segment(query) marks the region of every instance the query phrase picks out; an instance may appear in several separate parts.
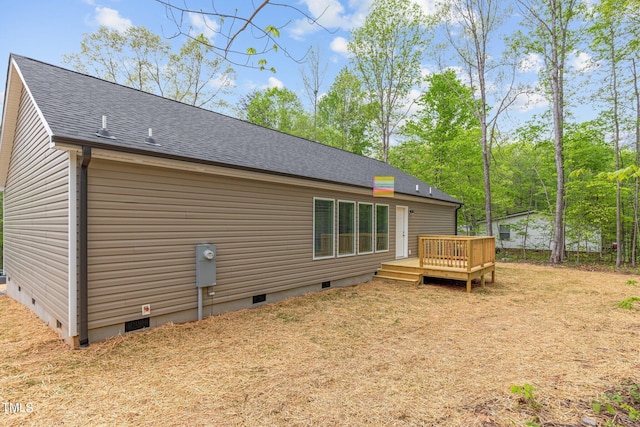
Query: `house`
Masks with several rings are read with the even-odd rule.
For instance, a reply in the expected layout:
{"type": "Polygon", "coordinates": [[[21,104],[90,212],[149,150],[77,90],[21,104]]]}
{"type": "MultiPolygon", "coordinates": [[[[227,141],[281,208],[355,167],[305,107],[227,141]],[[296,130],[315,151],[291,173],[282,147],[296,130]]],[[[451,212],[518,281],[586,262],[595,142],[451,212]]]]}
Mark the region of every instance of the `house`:
{"type": "MultiPolygon", "coordinates": [[[[496,247],[506,249],[551,250],[553,243],[553,218],[535,211],[526,211],[504,216],[496,219],[492,222],[493,234],[496,238],[496,247]]],[[[592,252],[599,252],[601,247],[600,231],[588,226],[574,227],[567,225],[565,230],[566,248],[569,251],[592,252]]],[[[482,221],[480,227],[486,227],[486,222],[482,221]]]]}
{"type": "Polygon", "coordinates": [[[31,309],[73,346],[84,345],[126,332],[170,322],[183,322],[325,288],[355,284],[369,280],[382,262],[416,255],[418,234],[455,234],[457,200],[382,162],[343,151],[17,55],[10,56],[0,143],[0,184],[4,192],[4,262],[8,295],[31,309]],[[394,177],[394,197],[374,197],[372,189],[375,177],[394,177]]]}

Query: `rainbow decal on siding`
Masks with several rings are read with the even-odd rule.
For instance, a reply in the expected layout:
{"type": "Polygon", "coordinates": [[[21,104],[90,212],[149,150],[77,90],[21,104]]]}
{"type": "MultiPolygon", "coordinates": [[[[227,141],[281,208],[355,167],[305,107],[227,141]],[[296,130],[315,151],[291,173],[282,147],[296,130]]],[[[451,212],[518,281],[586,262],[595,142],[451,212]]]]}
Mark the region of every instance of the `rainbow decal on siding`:
{"type": "Polygon", "coordinates": [[[373,197],[394,197],[394,176],[374,176],[373,191],[373,197]]]}

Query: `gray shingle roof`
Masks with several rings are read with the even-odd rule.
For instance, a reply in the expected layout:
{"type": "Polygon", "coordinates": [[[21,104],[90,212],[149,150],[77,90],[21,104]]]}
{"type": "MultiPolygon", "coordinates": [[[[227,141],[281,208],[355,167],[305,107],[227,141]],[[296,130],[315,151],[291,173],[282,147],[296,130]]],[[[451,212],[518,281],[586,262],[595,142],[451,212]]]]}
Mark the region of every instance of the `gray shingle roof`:
{"type": "MultiPolygon", "coordinates": [[[[214,164],[371,188],[374,176],[386,175],[395,176],[395,192],[429,198],[429,185],[385,163],[262,127],[224,115],[191,106],[21,56],[12,55],[31,93],[55,137],[85,141],[95,147],[173,158],[194,162],[214,164]],[[118,139],[106,139],[95,136],[103,115],[107,116],[107,128],[118,139]],[[149,128],[153,128],[153,137],[161,146],[154,146],[144,143],[149,128]],[[421,189],[416,193],[416,184],[421,189]]],[[[434,188],[430,198],[459,204],[454,198],[434,188]]]]}

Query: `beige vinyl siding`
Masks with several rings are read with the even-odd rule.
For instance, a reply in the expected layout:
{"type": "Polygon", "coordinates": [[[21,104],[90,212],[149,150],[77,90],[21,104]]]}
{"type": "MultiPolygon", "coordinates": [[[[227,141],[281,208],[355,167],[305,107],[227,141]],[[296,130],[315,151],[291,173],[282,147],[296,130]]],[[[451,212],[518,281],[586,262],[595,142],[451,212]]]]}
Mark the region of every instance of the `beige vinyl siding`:
{"type": "MultiPolygon", "coordinates": [[[[390,232],[390,252],[313,260],[313,198],[318,197],[337,200],[374,203],[380,199],[305,187],[181,171],[95,159],[89,166],[89,329],[98,328],[140,318],[142,304],[151,304],[153,317],[197,308],[197,296],[195,285],[195,245],[205,243],[217,244],[217,283],[214,297],[204,297],[205,311],[208,305],[227,302],[259,294],[276,292],[375,272],[383,260],[393,259],[394,232],[390,232]]],[[[392,199],[383,199],[384,204],[390,204],[390,228],[395,226],[395,205],[392,199]]]]}
{"type": "Polygon", "coordinates": [[[50,316],[61,322],[64,334],[68,333],[68,264],[68,227],[69,215],[68,190],[69,180],[68,153],[49,148],[49,136],[27,92],[23,90],[20,102],[19,115],[4,195],[4,268],[12,283],[21,288],[20,293],[36,300],[36,307],[30,307],[41,315],[48,314],[44,320],[50,322],[50,316]]]}
{"type": "MultiPolygon", "coordinates": [[[[457,205],[447,205],[415,203],[409,203],[409,209],[415,212],[409,215],[409,236],[408,247],[410,251],[410,257],[417,256],[418,245],[417,236],[421,234],[428,234],[451,235],[455,235],[455,214],[457,205]]],[[[395,218],[391,226],[395,228],[395,218]]],[[[396,233],[392,233],[394,237],[396,233]]]]}

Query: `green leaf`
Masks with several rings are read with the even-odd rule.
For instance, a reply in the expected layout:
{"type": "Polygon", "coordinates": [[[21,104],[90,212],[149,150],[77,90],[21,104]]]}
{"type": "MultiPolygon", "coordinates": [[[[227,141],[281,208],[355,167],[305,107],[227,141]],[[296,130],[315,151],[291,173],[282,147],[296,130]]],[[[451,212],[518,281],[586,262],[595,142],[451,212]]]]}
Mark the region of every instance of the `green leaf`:
{"type": "Polygon", "coordinates": [[[270,25],[266,27],[265,32],[265,33],[270,34],[274,37],[279,37],[280,35],[279,29],[274,26],[270,25]]]}
{"type": "Polygon", "coordinates": [[[248,49],[247,47],[247,54],[250,55],[255,55],[257,52],[258,51],[254,48],[253,47],[249,47],[248,49]]]}
{"type": "Polygon", "coordinates": [[[590,405],[596,415],[598,415],[601,413],[602,407],[602,403],[597,401],[592,401],[591,405],[590,405]]]}

